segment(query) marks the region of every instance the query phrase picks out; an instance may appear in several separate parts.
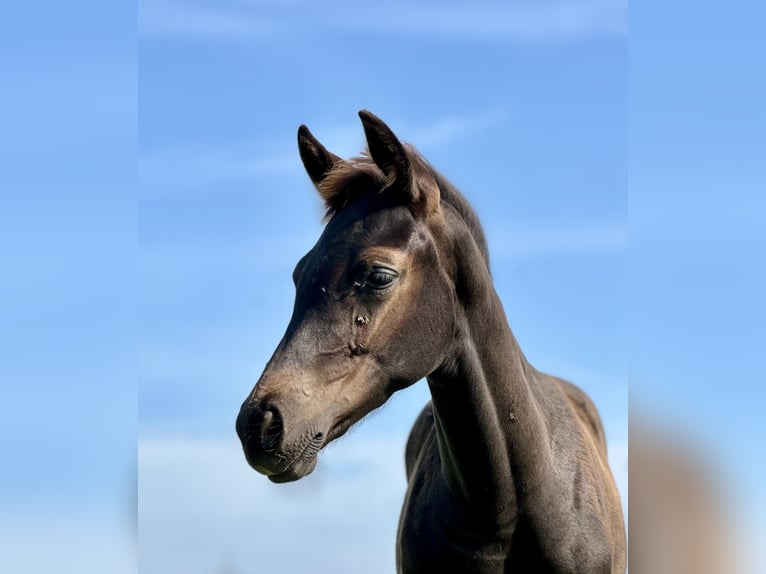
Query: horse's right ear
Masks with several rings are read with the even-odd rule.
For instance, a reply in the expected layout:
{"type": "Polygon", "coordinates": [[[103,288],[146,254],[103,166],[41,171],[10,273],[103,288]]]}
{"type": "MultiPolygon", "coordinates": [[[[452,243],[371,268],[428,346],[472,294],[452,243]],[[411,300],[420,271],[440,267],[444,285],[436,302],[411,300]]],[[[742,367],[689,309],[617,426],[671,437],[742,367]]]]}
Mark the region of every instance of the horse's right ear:
{"type": "Polygon", "coordinates": [[[300,155],[305,168],[314,185],[317,186],[321,183],[329,172],[338,164],[343,161],[341,158],[330,152],[317,140],[305,125],[301,125],[298,130],[298,143],[300,155]]]}

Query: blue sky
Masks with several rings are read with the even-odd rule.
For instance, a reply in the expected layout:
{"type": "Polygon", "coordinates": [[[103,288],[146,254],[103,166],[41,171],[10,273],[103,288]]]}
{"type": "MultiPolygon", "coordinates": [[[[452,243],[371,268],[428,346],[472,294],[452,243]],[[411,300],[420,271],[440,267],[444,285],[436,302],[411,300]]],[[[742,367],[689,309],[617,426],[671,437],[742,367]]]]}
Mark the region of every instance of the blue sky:
{"type": "Polygon", "coordinates": [[[631,6],[629,66],[631,86],[645,86],[629,91],[629,200],[630,258],[627,293],[630,330],[630,405],[693,443],[725,488],[730,510],[738,522],[731,530],[742,545],[751,542],[756,556],[745,572],[762,572],[766,566],[762,549],[766,503],[762,487],[766,469],[762,446],[766,435],[763,421],[766,333],[764,252],[766,201],[766,175],[763,162],[766,137],[766,87],[762,75],[750,73],[764,47],[759,23],[765,12],[760,3],[741,2],[726,7],[666,4],[660,13],[651,7],[631,6]]]}
{"type": "Polygon", "coordinates": [[[3,158],[0,173],[0,383],[4,395],[0,408],[0,570],[7,572],[98,572],[106,570],[116,573],[135,571],[135,508],[137,413],[135,356],[136,342],[136,130],[135,17],[131,23],[131,6],[93,1],[46,5],[18,4],[4,6],[0,18],[0,149],[3,158]]]}
{"type": "Polygon", "coordinates": [[[401,459],[406,432],[428,394],[423,384],[401,393],[322,455],[315,474],[293,485],[273,485],[246,466],[233,431],[235,414],[282,334],[292,306],[291,267],[320,234],[322,207],[300,165],[295,143],[297,126],[305,122],[330,149],[347,157],[365,146],[356,111],[365,107],[379,115],[461,189],[477,209],[489,237],[495,281],[517,338],[534,366],[573,380],[591,393],[605,419],[616,476],[625,496],[628,377],[632,403],[693,438],[730,483],[733,508],[744,510],[744,525],[759,533],[764,515],[762,437],[764,314],[763,231],[764,84],[758,73],[758,17],[742,17],[746,5],[726,10],[683,3],[631,6],[619,1],[513,2],[386,4],[289,2],[145,0],[137,4],[84,1],[51,6],[13,5],[0,21],[2,193],[0,264],[0,377],[5,395],[0,422],[0,570],[10,571],[132,572],[140,572],[248,573],[276,564],[286,573],[318,570],[391,572],[396,524],[405,484],[401,459]]]}

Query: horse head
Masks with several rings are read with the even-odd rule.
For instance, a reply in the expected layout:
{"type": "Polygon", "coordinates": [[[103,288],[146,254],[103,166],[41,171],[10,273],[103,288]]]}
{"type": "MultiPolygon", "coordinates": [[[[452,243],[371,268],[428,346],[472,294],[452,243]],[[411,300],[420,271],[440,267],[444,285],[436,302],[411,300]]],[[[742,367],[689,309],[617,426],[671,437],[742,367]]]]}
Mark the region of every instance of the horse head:
{"type": "Polygon", "coordinates": [[[356,422],[383,403],[395,392],[428,375],[444,361],[455,334],[455,267],[450,255],[451,244],[440,199],[440,181],[415,151],[400,142],[388,126],[371,113],[360,111],[370,153],[347,161],[326,150],[304,125],[298,129],[300,159],[328,209],[328,222],[316,245],[297,263],[293,275],[296,292],[293,313],[283,337],[239,413],[236,426],[249,465],[275,482],[296,481],[314,470],[319,449],[346,432],[356,422]]]}

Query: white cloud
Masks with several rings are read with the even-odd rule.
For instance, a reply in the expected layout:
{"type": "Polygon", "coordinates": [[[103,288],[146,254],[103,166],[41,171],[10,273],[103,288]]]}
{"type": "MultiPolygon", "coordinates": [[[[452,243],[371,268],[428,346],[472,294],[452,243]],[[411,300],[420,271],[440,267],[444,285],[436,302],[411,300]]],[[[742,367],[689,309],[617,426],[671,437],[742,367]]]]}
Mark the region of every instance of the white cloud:
{"type": "Polygon", "coordinates": [[[507,119],[508,114],[504,108],[492,108],[471,113],[451,115],[439,119],[428,125],[414,126],[408,132],[408,139],[419,147],[432,147],[458,141],[465,136],[491,128],[495,128],[507,119]]]}
{"type": "Polygon", "coordinates": [[[457,3],[436,8],[419,6],[412,3],[402,4],[395,9],[387,9],[375,13],[373,18],[346,21],[347,25],[356,29],[369,25],[374,31],[393,32],[422,37],[462,38],[472,40],[520,40],[524,41],[565,40],[587,36],[624,35],[626,23],[626,6],[623,2],[608,0],[570,1],[514,3],[457,3]]]}
{"type": "Polygon", "coordinates": [[[166,438],[142,440],[139,446],[139,524],[141,569],[145,574],[175,572],[207,574],[218,572],[225,563],[233,572],[284,572],[390,572],[394,570],[394,550],[396,526],[405,488],[403,461],[404,435],[397,434],[389,438],[377,438],[360,433],[331,446],[321,455],[317,470],[307,478],[289,485],[274,485],[248,467],[236,439],[200,441],[166,438]]]}
{"type": "Polygon", "coordinates": [[[81,514],[58,515],[50,512],[38,516],[31,512],[24,517],[6,516],[0,525],[0,538],[2,545],[0,556],[0,571],[11,573],[36,572],[53,572],[87,574],[129,574],[137,571],[134,535],[130,526],[115,527],[113,517],[89,516],[84,520],[81,514]]]}
{"type": "MultiPolygon", "coordinates": [[[[279,148],[266,154],[259,152],[255,147],[238,144],[215,148],[181,146],[142,152],[139,156],[139,179],[143,198],[159,197],[200,185],[221,194],[221,188],[209,185],[216,182],[254,181],[267,176],[293,174],[303,176],[298,150],[293,137],[270,138],[264,134],[262,141],[290,141],[290,147],[279,148]]],[[[392,118],[389,123],[401,138],[421,148],[443,146],[459,141],[462,137],[495,127],[507,118],[506,108],[497,107],[444,116],[429,122],[409,122],[392,118]]],[[[361,124],[354,114],[346,124],[310,126],[315,135],[329,150],[342,157],[350,157],[360,154],[366,145],[361,124]]]]}
{"type": "Polygon", "coordinates": [[[177,147],[149,152],[144,152],[139,155],[139,179],[143,194],[151,196],[164,195],[192,183],[196,185],[224,181],[250,181],[263,176],[300,170],[300,162],[297,152],[265,155],[254,150],[234,147],[213,149],[177,147]]]}
{"type": "MultiPolygon", "coordinates": [[[[394,131],[401,140],[412,144],[419,149],[447,145],[460,141],[463,137],[496,127],[507,119],[509,115],[505,106],[500,106],[481,109],[469,110],[436,118],[429,121],[418,121],[414,122],[403,117],[389,117],[383,118],[394,131]]],[[[340,156],[345,158],[357,155],[365,149],[366,145],[361,124],[354,113],[354,122],[339,126],[309,126],[318,139],[330,150],[340,156]]]]}
{"type": "Polygon", "coordinates": [[[142,35],[155,36],[213,38],[217,37],[232,38],[240,37],[273,38],[275,30],[266,19],[261,20],[247,11],[239,12],[214,6],[197,6],[172,0],[142,0],[139,4],[139,30],[142,35]]]}
{"type": "MultiPolygon", "coordinates": [[[[271,571],[286,572],[388,573],[394,570],[395,534],[405,488],[403,456],[407,424],[386,435],[375,424],[354,428],[351,435],[334,443],[323,452],[313,475],[288,485],[274,485],[247,466],[236,437],[200,441],[156,435],[139,441],[139,523],[141,571],[145,574],[176,572],[207,574],[224,571],[239,573],[271,571]]],[[[610,441],[610,461],[623,498],[627,502],[627,441],[610,441]]]]}
{"type": "Polygon", "coordinates": [[[265,41],[282,40],[287,36],[297,38],[314,33],[318,22],[322,22],[322,31],[338,31],[362,34],[378,33],[397,34],[415,37],[435,37],[448,39],[537,41],[564,40],[595,36],[625,36],[627,26],[627,3],[621,0],[562,0],[543,2],[494,3],[488,2],[467,4],[454,2],[427,6],[405,2],[361,5],[357,3],[336,2],[330,5],[292,1],[292,6],[270,2],[204,3],[193,6],[170,0],[144,0],[140,5],[139,19],[140,33],[152,36],[183,36],[230,39],[244,38],[265,41]]]}
{"type": "Polygon", "coordinates": [[[485,226],[493,262],[511,259],[523,259],[559,255],[624,252],[628,246],[627,224],[616,221],[596,221],[594,222],[557,223],[537,222],[539,223],[519,222],[507,223],[502,226],[485,226]]]}

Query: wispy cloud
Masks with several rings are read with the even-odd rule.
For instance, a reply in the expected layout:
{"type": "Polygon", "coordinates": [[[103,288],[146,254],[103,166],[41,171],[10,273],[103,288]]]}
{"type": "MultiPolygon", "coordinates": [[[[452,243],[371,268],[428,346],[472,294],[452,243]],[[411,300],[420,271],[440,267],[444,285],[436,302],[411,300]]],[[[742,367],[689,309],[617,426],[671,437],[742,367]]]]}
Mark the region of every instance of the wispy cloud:
{"type": "Polygon", "coordinates": [[[504,223],[502,227],[489,225],[486,229],[490,245],[490,252],[493,260],[523,259],[550,256],[601,253],[615,253],[624,252],[628,246],[628,237],[627,224],[619,221],[581,221],[572,223],[559,223],[541,222],[537,223],[521,222],[504,223]]]}
{"type": "Polygon", "coordinates": [[[211,182],[249,180],[276,173],[282,173],[296,168],[297,152],[280,154],[263,155],[253,150],[230,148],[209,149],[185,147],[179,147],[141,153],[139,157],[139,177],[143,190],[152,195],[172,192],[178,184],[194,183],[203,184],[211,182]]]}
{"type": "MultiPolygon", "coordinates": [[[[240,181],[251,181],[276,174],[301,173],[302,169],[297,148],[293,142],[294,138],[272,138],[262,137],[264,141],[290,141],[290,146],[263,153],[252,145],[233,144],[229,146],[214,148],[183,146],[142,152],[139,156],[139,180],[144,197],[162,195],[193,186],[198,188],[208,186],[211,182],[222,183],[240,181]]],[[[410,122],[391,117],[390,124],[403,139],[423,148],[449,145],[467,136],[479,133],[504,121],[509,116],[505,107],[494,107],[449,115],[424,122],[410,122]]],[[[362,127],[353,115],[347,123],[332,125],[311,125],[312,130],[326,147],[342,157],[350,157],[362,151],[365,145],[362,127]]],[[[216,193],[221,193],[220,188],[216,188],[216,193]]]]}
{"type": "Polygon", "coordinates": [[[315,473],[301,481],[287,485],[274,485],[248,467],[236,439],[197,441],[159,437],[140,442],[139,529],[142,571],[148,574],[183,571],[192,574],[205,574],[218,571],[224,563],[236,572],[274,571],[295,572],[369,572],[373,574],[389,572],[394,568],[394,542],[398,515],[405,489],[403,458],[404,436],[400,433],[391,438],[348,440],[333,445],[322,455],[315,473]],[[301,552],[292,551],[299,544],[301,552]]]}
{"type": "Polygon", "coordinates": [[[0,537],[3,541],[3,550],[0,556],[0,565],[5,572],[60,572],[129,574],[137,572],[137,566],[133,533],[127,524],[122,528],[112,526],[114,520],[109,516],[83,516],[83,512],[74,512],[59,516],[47,509],[43,515],[36,514],[30,508],[23,517],[8,514],[0,524],[0,537]]]}
{"type": "Polygon", "coordinates": [[[452,115],[441,118],[431,124],[423,126],[414,126],[409,132],[408,138],[419,147],[432,147],[457,141],[461,138],[497,126],[508,118],[508,111],[504,108],[498,107],[472,113],[452,115]]]}
{"type": "MultiPolygon", "coordinates": [[[[149,574],[181,571],[193,574],[217,572],[224,563],[234,572],[277,571],[292,572],[385,573],[394,570],[394,550],[396,527],[406,485],[403,463],[404,434],[400,432],[384,437],[361,432],[329,447],[321,456],[315,473],[297,483],[275,486],[247,466],[236,438],[229,440],[194,440],[166,437],[153,437],[140,442],[139,528],[142,572],[149,574]],[[289,551],[297,544],[301,544],[301,552],[289,551]]],[[[611,463],[623,497],[627,500],[627,442],[614,442],[610,444],[611,463]]]]}
{"type": "Polygon", "coordinates": [[[411,3],[402,4],[391,10],[386,7],[373,15],[372,22],[349,20],[347,24],[354,27],[362,27],[366,24],[376,31],[400,33],[421,37],[441,37],[485,41],[510,40],[523,41],[568,40],[592,36],[625,34],[626,16],[626,4],[618,1],[608,0],[591,0],[547,2],[483,3],[454,3],[443,6],[425,7],[411,3]]]}
{"type": "Polygon", "coordinates": [[[282,40],[289,34],[290,39],[316,35],[317,31],[354,33],[362,35],[373,33],[397,34],[413,37],[425,37],[479,41],[556,41],[598,36],[625,36],[627,26],[627,2],[620,0],[563,0],[507,3],[483,2],[470,4],[454,2],[426,5],[399,1],[382,4],[292,2],[281,4],[260,1],[189,3],[183,4],[177,0],[145,0],[140,4],[139,23],[141,34],[153,36],[185,36],[213,39],[252,39],[261,41],[282,40]]]}

